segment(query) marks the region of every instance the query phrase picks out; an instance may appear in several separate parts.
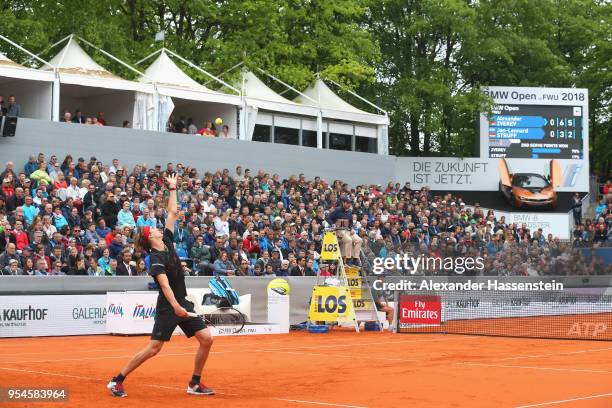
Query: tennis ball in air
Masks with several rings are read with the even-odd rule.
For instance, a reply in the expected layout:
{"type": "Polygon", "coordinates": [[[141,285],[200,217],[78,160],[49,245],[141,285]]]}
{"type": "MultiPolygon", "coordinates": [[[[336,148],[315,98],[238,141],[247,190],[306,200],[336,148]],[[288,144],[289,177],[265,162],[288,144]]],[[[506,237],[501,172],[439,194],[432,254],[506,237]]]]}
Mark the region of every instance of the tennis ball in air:
{"type": "Polygon", "coordinates": [[[285,279],[277,278],[269,282],[268,287],[267,285],[268,290],[271,290],[281,295],[289,295],[291,291],[290,287],[288,283],[285,279]]]}
{"type": "Polygon", "coordinates": [[[220,126],[223,122],[221,118],[216,118],[215,120],[215,124],[218,126],[220,126]]]}

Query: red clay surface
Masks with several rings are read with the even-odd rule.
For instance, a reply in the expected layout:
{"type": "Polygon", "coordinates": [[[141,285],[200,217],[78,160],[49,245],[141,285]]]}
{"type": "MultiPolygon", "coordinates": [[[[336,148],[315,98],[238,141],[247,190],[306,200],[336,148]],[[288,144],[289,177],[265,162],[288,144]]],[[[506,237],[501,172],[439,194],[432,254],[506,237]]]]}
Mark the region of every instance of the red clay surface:
{"type": "Polygon", "coordinates": [[[210,358],[203,375],[203,381],[219,393],[214,396],[188,396],[185,391],[191,372],[196,343],[181,336],[174,336],[159,355],[143,365],[125,381],[128,398],[113,398],[105,387],[107,382],[148,339],[144,336],[128,337],[104,336],[0,339],[0,387],[68,387],[70,395],[68,403],[0,403],[8,407],[175,407],[201,406],[236,407],[428,407],[572,407],[612,408],[612,342],[522,339],[432,334],[355,333],[334,330],[330,334],[293,333],[286,335],[227,337],[216,338],[210,358]]]}

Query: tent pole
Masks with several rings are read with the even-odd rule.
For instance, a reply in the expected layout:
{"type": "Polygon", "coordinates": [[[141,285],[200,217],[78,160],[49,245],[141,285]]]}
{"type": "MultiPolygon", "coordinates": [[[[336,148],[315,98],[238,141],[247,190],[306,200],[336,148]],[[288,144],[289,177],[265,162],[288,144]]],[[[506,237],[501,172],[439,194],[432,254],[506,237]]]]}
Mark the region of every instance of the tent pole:
{"type": "Polygon", "coordinates": [[[361,100],[362,101],[375,108],[386,115],[387,115],[387,112],[383,109],[371,102],[364,98],[347,88],[332,80],[328,78],[327,79],[327,80],[342,89],[361,100]]]}
{"type": "Polygon", "coordinates": [[[5,41],[11,45],[31,56],[31,58],[27,60],[36,59],[44,64],[49,65],[51,65],[49,63],[31,52],[26,49],[18,44],[12,41],[6,37],[0,34],[0,39],[1,39],[5,41]]]}
{"type": "Polygon", "coordinates": [[[165,50],[169,53],[191,67],[206,75],[220,83],[240,95],[240,91],[219,78],[211,74],[205,70],[199,67],[186,59],[175,53],[170,50],[165,50]]]}
{"type": "Polygon", "coordinates": [[[113,55],[89,42],[81,37],[77,37],[79,40],[92,47],[108,57],[134,72],[151,80],[151,78],[149,78],[143,73],[113,55]]]}
{"type": "Polygon", "coordinates": [[[69,37],[67,46],[65,48],[61,56],[57,67],[54,68],[58,68],[61,67],[64,59],[67,53],[69,45],[73,41],[74,35],[75,34],[71,34],[69,37]]]}
{"type": "Polygon", "coordinates": [[[135,63],[135,65],[138,65],[150,58],[159,53],[163,51],[164,49],[165,48],[161,48],[157,50],[150,54],[144,58],[135,63]]]}
{"type": "MultiPolygon", "coordinates": [[[[244,64],[244,61],[237,64],[225,71],[218,75],[216,76],[219,78],[220,78],[224,75],[230,72],[244,64]]],[[[205,86],[214,81],[213,79],[210,80],[204,83],[205,86]]]]}
{"type": "Polygon", "coordinates": [[[278,78],[258,67],[256,69],[272,79],[286,87],[311,101],[316,103],[316,101],[308,96],[299,91],[290,85],[284,82],[278,78]]]}
{"type": "MultiPolygon", "coordinates": [[[[32,59],[36,59],[40,60],[39,56],[43,54],[49,50],[60,44],[68,39],[69,39],[70,35],[68,35],[55,43],[47,47],[42,51],[35,55],[30,53],[31,57],[25,61],[26,63],[30,64],[32,60],[32,59]]],[[[46,64],[49,65],[51,64],[46,64]]]]}

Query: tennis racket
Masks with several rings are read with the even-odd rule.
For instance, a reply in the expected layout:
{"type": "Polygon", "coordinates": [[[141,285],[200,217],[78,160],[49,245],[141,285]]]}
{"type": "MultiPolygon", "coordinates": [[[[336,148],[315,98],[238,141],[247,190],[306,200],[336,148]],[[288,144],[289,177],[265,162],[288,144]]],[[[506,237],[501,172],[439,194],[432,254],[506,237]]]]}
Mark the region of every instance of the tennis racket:
{"type": "Polygon", "coordinates": [[[225,333],[234,334],[238,333],[243,329],[246,320],[244,314],[238,310],[232,307],[218,307],[216,310],[210,313],[200,314],[188,312],[188,316],[193,317],[201,317],[207,324],[216,328],[225,333]]]}

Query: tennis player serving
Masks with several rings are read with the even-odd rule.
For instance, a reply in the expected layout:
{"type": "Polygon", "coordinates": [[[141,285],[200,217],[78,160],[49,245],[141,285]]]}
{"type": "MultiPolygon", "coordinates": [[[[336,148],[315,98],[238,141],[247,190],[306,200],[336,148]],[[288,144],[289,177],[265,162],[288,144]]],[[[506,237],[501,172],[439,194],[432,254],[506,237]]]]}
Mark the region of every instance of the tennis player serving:
{"type": "Polygon", "coordinates": [[[186,300],[187,295],[185,281],[180,262],[173,245],[173,236],[175,223],[177,219],[177,174],[170,174],[166,179],[169,195],[167,209],[167,216],[164,232],[159,229],[146,226],[140,230],[135,239],[136,244],[145,250],[150,252],[150,274],[155,280],[159,288],[155,321],[150,341],[144,349],[135,355],[119,373],[108,383],[107,387],[115,397],[123,397],[127,396],[123,386],[124,379],[134,370],[146,361],[160,352],[165,342],[169,341],[176,327],[180,326],[187,337],[195,337],[199,342],[199,347],[196,353],[193,375],[187,387],[187,393],[195,395],[211,395],[215,392],[200,382],[201,374],[213,342],[212,336],[203,319],[199,317],[189,317],[188,312],[194,312],[194,305],[186,300]]]}

